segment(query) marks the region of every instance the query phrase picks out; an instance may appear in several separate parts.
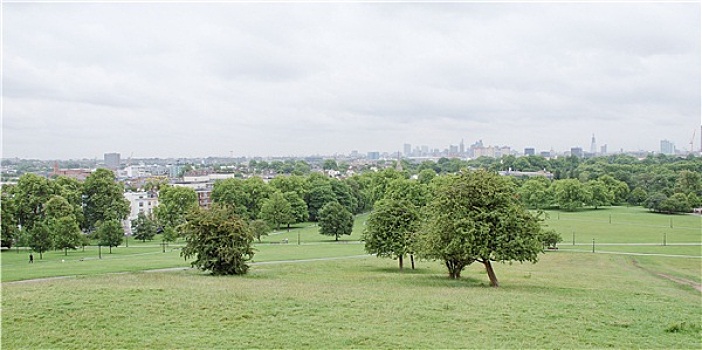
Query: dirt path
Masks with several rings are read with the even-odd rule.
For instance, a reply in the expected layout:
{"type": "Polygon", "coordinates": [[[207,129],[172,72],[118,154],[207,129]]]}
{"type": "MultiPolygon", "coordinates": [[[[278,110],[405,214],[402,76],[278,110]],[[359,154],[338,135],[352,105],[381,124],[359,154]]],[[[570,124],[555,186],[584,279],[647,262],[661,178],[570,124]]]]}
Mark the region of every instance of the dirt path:
{"type": "Polygon", "coordinates": [[[697,290],[697,291],[702,292],[702,284],[686,279],[674,276],[668,274],[660,273],[647,269],[639,265],[637,259],[632,259],[632,264],[636,267],[641,269],[653,275],[675,282],[679,284],[686,285],[690,286],[697,290]]]}

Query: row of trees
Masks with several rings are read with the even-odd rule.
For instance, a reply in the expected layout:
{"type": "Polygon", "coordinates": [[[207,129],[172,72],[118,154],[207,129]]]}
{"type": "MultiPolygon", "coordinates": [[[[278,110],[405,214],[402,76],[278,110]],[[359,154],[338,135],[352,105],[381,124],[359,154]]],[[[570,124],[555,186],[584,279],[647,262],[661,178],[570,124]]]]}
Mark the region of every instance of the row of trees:
{"type": "Polygon", "coordinates": [[[595,208],[613,205],[641,205],[655,211],[671,213],[678,212],[690,212],[692,208],[702,206],[702,179],[699,173],[685,170],[679,172],[670,195],[663,192],[655,192],[649,193],[642,187],[637,187],[631,190],[625,182],[616,179],[610,175],[603,175],[596,179],[589,180],[584,182],[577,179],[567,179],[551,181],[543,177],[537,177],[525,181],[520,185],[519,195],[525,205],[531,208],[540,209],[555,207],[571,211],[586,206],[595,208]]]}
{"type": "Polygon", "coordinates": [[[15,185],[2,186],[2,246],[9,247],[18,243],[27,245],[41,254],[50,249],[74,249],[88,243],[83,232],[92,233],[100,245],[112,247],[121,244],[124,232],[121,222],[129,213],[129,203],[124,199],[122,185],[116,182],[111,171],[104,169],[99,169],[82,182],[70,178],[62,177],[52,180],[33,174],[24,174],[15,185]]]}

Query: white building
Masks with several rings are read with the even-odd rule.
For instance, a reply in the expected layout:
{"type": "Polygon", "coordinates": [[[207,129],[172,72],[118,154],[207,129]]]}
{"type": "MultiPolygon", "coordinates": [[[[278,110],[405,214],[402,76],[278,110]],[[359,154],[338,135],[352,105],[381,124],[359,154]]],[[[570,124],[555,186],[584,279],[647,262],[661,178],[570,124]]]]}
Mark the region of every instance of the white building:
{"type": "Polygon", "coordinates": [[[129,221],[137,219],[138,214],[142,212],[149,216],[154,214],[154,210],[158,205],[158,198],[156,194],[152,192],[125,192],[124,197],[130,202],[130,213],[128,219],[129,221]]]}

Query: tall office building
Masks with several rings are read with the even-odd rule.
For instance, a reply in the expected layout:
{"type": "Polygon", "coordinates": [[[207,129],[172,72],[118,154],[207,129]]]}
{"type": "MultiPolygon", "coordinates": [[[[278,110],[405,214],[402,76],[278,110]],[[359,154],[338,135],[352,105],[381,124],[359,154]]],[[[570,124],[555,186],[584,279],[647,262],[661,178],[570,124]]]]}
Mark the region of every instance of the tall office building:
{"type": "Polygon", "coordinates": [[[404,153],[405,157],[407,157],[411,156],[412,149],[411,148],[411,144],[406,144],[408,143],[404,144],[404,153]]]}
{"type": "Polygon", "coordinates": [[[593,155],[597,153],[597,149],[595,136],[593,132],[590,148],[590,153],[594,154],[593,155]]]}
{"type": "Polygon", "coordinates": [[[104,156],[104,162],[106,167],[110,169],[119,169],[120,165],[120,154],[118,153],[105,153],[104,156]]]}
{"type": "Polygon", "coordinates": [[[464,155],[465,153],[465,147],[464,140],[462,139],[460,144],[459,147],[459,151],[461,155],[464,155]]]}
{"type": "Polygon", "coordinates": [[[524,151],[524,155],[526,156],[535,155],[535,149],[533,148],[525,148],[524,151]]]}
{"type": "Polygon", "coordinates": [[[571,156],[575,156],[579,158],[581,158],[584,156],[583,151],[581,147],[572,147],[570,151],[571,156]]]}
{"type": "Polygon", "coordinates": [[[661,140],[660,143],[660,153],[668,155],[673,155],[675,152],[675,147],[673,143],[668,140],[661,140]]]}
{"type": "Polygon", "coordinates": [[[600,147],[600,154],[603,155],[607,155],[607,144],[605,144],[600,147]]]}

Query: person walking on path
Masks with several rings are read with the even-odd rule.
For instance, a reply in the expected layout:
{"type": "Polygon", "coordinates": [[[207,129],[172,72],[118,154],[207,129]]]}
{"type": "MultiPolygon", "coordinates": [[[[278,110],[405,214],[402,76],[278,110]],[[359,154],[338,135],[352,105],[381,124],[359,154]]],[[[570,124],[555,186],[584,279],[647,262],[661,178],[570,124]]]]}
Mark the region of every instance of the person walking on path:
{"type": "Polygon", "coordinates": [[[33,254],[30,253],[29,258],[29,263],[33,263],[34,259],[33,254]]]}

